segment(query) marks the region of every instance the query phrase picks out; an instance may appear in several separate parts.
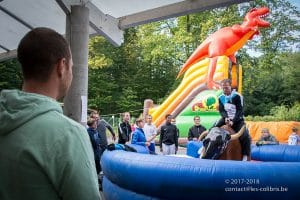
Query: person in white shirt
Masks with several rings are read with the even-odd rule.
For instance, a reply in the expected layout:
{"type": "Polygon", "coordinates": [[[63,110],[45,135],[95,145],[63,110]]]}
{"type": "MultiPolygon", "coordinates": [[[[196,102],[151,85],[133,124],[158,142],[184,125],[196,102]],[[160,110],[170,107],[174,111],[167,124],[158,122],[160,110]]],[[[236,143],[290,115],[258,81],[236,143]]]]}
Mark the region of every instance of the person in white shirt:
{"type": "Polygon", "coordinates": [[[148,147],[150,152],[151,153],[155,153],[155,138],[157,135],[157,130],[154,124],[152,124],[152,117],[151,115],[147,115],[146,118],[146,122],[143,129],[146,137],[147,141],[150,142],[150,146],[148,147]]]}
{"type": "Polygon", "coordinates": [[[288,139],[288,145],[300,145],[300,136],[298,134],[298,129],[295,127],[293,127],[292,130],[292,132],[288,139]]]}

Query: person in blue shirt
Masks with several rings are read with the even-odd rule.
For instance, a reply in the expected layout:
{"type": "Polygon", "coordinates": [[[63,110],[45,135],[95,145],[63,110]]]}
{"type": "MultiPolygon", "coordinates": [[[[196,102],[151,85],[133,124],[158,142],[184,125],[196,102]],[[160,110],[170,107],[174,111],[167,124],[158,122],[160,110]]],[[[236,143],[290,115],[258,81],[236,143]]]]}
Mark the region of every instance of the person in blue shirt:
{"type": "Polygon", "coordinates": [[[147,147],[150,146],[150,142],[148,141],[147,141],[144,131],[143,132],[144,123],[143,119],[139,118],[140,119],[137,119],[135,123],[136,123],[137,128],[135,130],[132,135],[132,138],[131,143],[134,144],[145,146],[147,147]]]}

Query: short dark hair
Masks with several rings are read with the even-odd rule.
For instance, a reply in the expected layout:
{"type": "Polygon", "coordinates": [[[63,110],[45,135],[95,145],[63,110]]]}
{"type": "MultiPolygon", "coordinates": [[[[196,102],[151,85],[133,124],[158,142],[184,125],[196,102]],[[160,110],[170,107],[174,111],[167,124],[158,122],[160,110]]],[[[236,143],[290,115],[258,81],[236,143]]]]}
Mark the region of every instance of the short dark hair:
{"type": "Polygon", "coordinates": [[[167,114],[165,117],[165,119],[166,119],[171,116],[173,116],[171,114],[167,114]]]}
{"type": "Polygon", "coordinates": [[[221,84],[229,83],[231,86],[232,82],[230,79],[223,79],[221,82],[221,84]]]}
{"type": "Polygon", "coordinates": [[[200,116],[196,115],[195,117],[194,115],[194,120],[197,118],[201,119],[200,118],[200,116]]]}
{"type": "Polygon", "coordinates": [[[89,116],[91,117],[96,114],[98,114],[98,112],[94,110],[91,111],[89,116]]]}
{"type": "Polygon", "coordinates": [[[130,116],[130,112],[123,112],[125,113],[121,113],[122,120],[123,118],[124,120],[125,115],[128,113],[130,116]]]}
{"type": "Polygon", "coordinates": [[[25,80],[36,80],[42,82],[44,82],[48,80],[55,64],[62,58],[66,58],[66,62],[68,62],[71,56],[69,45],[63,36],[51,29],[47,28],[40,27],[32,30],[25,35],[20,42],[17,49],[18,59],[22,66],[23,75],[25,80]]]}

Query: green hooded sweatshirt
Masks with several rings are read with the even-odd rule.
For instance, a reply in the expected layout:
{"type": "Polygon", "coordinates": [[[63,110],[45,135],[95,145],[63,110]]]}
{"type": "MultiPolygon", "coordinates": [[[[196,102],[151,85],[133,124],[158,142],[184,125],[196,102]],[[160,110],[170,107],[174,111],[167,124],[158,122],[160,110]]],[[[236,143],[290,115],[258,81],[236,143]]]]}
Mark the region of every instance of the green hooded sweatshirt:
{"type": "Polygon", "coordinates": [[[14,90],[3,90],[0,95],[0,200],[54,200],[58,199],[81,200],[89,199],[92,200],[100,199],[97,176],[94,162],[93,153],[86,129],[81,125],[63,115],[60,105],[53,99],[46,96],[14,90]]]}

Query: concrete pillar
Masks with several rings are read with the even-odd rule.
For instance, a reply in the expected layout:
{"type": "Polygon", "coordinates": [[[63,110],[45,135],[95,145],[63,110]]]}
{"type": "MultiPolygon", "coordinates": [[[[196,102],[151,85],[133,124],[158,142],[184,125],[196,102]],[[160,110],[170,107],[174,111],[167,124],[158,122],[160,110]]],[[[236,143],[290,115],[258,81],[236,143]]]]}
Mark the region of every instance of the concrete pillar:
{"type": "Polygon", "coordinates": [[[89,29],[89,11],[87,7],[81,6],[71,6],[71,14],[67,15],[66,28],[66,37],[70,44],[72,54],[73,58],[73,80],[70,88],[64,100],[64,114],[78,122],[82,123],[84,126],[86,123],[87,103],[88,81],[88,51],[89,29]]]}

